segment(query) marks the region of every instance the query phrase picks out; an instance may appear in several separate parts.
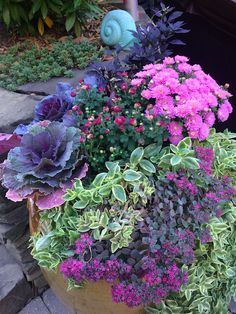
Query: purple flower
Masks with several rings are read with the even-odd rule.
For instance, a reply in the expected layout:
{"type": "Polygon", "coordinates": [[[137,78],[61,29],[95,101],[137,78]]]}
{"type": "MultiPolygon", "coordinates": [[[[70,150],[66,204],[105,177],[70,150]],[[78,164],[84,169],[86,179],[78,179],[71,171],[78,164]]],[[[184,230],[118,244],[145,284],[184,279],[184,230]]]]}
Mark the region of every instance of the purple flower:
{"type": "Polygon", "coordinates": [[[47,96],[42,99],[35,107],[35,121],[41,121],[45,120],[54,121],[62,121],[64,114],[70,109],[71,109],[73,105],[75,100],[74,98],[70,96],[71,92],[73,89],[71,85],[64,83],[58,83],[56,89],[56,94],[47,96]]]}
{"type": "Polygon", "coordinates": [[[220,121],[224,122],[225,121],[228,119],[229,115],[232,111],[232,107],[228,101],[227,101],[223,103],[220,107],[217,112],[217,115],[220,121]]]}

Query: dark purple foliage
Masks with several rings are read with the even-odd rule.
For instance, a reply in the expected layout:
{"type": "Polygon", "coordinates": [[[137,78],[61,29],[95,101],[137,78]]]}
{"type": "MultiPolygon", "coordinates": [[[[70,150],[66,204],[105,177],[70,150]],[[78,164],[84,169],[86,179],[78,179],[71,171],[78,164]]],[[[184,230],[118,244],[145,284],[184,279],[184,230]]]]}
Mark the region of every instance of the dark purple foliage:
{"type": "Polygon", "coordinates": [[[151,63],[155,63],[159,62],[172,53],[169,45],[183,45],[184,43],[180,40],[174,38],[176,34],[189,32],[187,30],[182,28],[185,22],[175,20],[180,17],[182,13],[178,11],[173,12],[174,8],[166,7],[161,3],[161,11],[154,11],[154,16],[157,20],[156,25],[154,22],[150,22],[143,26],[138,26],[136,31],[131,31],[136,39],[136,41],[133,46],[129,49],[128,53],[129,53],[125,60],[129,65],[135,66],[139,69],[145,65],[151,63]]]}
{"type": "Polygon", "coordinates": [[[226,178],[219,179],[202,174],[192,173],[189,179],[185,173],[168,173],[165,179],[160,179],[155,183],[156,187],[155,195],[152,199],[146,214],[144,222],[140,223],[140,231],[144,234],[143,243],[149,246],[152,253],[158,254],[162,260],[167,258],[173,261],[177,259],[186,264],[190,264],[194,262],[194,256],[195,240],[199,239],[204,243],[211,240],[210,233],[208,229],[204,226],[212,216],[217,216],[220,209],[233,198],[235,191],[230,184],[229,180],[226,178]]]}
{"type": "MultiPolygon", "coordinates": [[[[86,73],[84,80],[85,83],[88,84],[93,87],[98,88],[100,87],[105,89],[110,87],[115,83],[123,81],[123,77],[122,77],[121,73],[127,71],[128,67],[123,65],[121,60],[119,56],[120,48],[121,47],[116,47],[115,55],[113,59],[109,61],[100,62],[96,62],[90,66],[90,67],[86,73]]],[[[108,92],[110,91],[109,89],[108,92]]]]}

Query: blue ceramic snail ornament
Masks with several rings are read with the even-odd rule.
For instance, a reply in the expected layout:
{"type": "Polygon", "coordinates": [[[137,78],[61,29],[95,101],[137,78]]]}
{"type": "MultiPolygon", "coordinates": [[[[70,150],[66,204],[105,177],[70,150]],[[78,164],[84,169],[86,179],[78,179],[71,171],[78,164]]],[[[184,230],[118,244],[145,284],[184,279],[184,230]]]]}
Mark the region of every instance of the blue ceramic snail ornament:
{"type": "Polygon", "coordinates": [[[101,27],[101,38],[105,45],[112,46],[119,44],[121,47],[126,48],[133,44],[134,40],[134,37],[131,31],[129,30],[136,31],[136,27],[135,22],[133,18],[127,11],[123,10],[112,10],[105,16],[102,22],[101,27]]]}

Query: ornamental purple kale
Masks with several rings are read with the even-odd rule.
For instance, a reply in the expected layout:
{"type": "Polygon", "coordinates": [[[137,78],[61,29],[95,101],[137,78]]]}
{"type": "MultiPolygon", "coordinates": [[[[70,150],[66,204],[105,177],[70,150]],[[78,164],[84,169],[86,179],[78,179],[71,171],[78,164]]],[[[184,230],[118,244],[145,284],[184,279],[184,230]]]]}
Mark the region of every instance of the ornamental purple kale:
{"type": "Polygon", "coordinates": [[[63,117],[66,112],[72,108],[74,102],[74,98],[71,95],[72,89],[73,89],[71,85],[64,83],[58,83],[56,89],[56,94],[52,95],[50,95],[44,98],[36,105],[35,110],[35,121],[41,121],[45,120],[54,121],[62,121],[63,117]]]}
{"type": "Polygon", "coordinates": [[[39,197],[37,205],[42,209],[57,206],[63,203],[63,194],[66,188],[71,184],[71,180],[75,177],[84,177],[86,172],[86,167],[80,154],[80,135],[77,129],[72,127],[67,128],[61,123],[55,121],[50,123],[40,123],[36,124],[22,137],[20,145],[9,152],[8,157],[3,164],[2,185],[8,189],[6,196],[13,201],[19,201],[23,199],[32,197],[37,193],[39,197]],[[45,195],[46,197],[46,204],[44,200],[45,195]]]}

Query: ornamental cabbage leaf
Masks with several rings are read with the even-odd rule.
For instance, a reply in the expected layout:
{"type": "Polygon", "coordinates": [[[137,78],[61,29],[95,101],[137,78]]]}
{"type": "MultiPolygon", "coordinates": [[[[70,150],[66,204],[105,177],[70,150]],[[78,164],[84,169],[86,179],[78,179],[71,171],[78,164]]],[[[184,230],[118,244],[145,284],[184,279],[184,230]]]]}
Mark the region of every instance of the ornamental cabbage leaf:
{"type": "MultiPolygon", "coordinates": [[[[61,122],[51,122],[46,125],[38,124],[33,125],[28,133],[24,134],[22,138],[19,146],[9,151],[8,157],[3,164],[2,185],[8,189],[6,196],[13,201],[19,201],[34,196],[36,192],[40,198],[47,195],[51,195],[59,189],[65,191],[66,186],[73,178],[77,177],[81,178],[85,177],[87,169],[84,165],[84,158],[80,154],[80,134],[77,128],[71,127],[67,128],[61,122]]],[[[47,206],[44,202],[43,208],[48,208],[47,206]]],[[[63,200],[61,194],[60,202],[63,200]]],[[[55,203],[59,202],[55,198],[55,203]]],[[[53,204],[53,207],[58,205],[53,204]]]]}
{"type": "Polygon", "coordinates": [[[56,89],[56,94],[50,95],[43,98],[35,107],[35,116],[34,120],[37,121],[49,120],[50,121],[62,121],[63,117],[66,112],[72,108],[74,102],[74,98],[72,97],[71,96],[72,87],[70,84],[64,83],[58,83],[56,89]]]}

